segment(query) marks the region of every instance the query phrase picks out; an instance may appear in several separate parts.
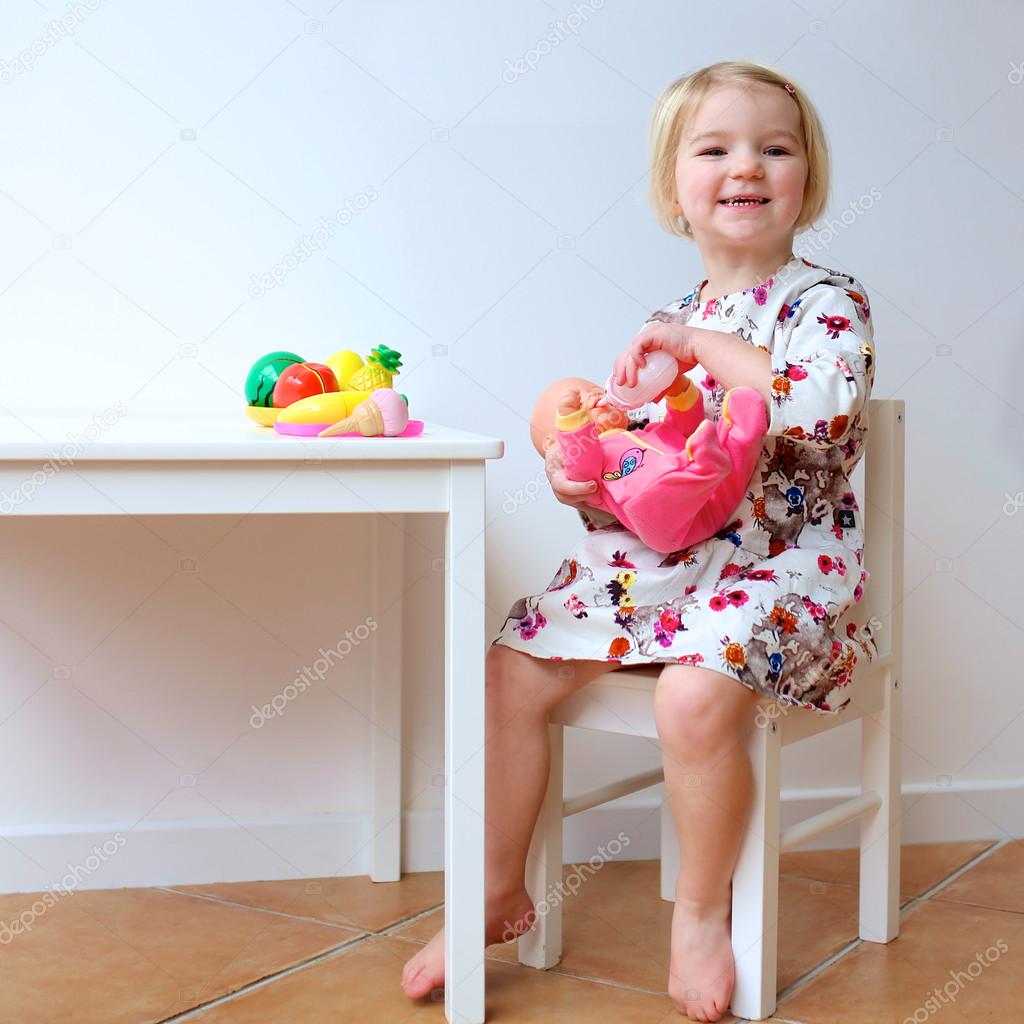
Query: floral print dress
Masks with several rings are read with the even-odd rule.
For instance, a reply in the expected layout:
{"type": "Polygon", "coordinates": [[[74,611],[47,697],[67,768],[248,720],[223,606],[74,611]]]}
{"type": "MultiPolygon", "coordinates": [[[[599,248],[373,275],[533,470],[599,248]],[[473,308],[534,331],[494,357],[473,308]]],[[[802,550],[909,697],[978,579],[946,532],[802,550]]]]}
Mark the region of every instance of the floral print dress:
{"type": "MultiPolygon", "coordinates": [[[[725,526],[714,536],[668,555],[653,551],[604,510],[579,509],[586,533],[561,563],[544,592],[517,600],[493,642],[546,659],[604,660],[629,665],[660,663],[695,665],[721,672],[782,704],[830,714],[841,712],[851,699],[843,694],[861,653],[869,662],[878,654],[869,625],[848,621],[842,637],[834,627],[861,596],[869,575],[863,568],[863,521],[849,478],[862,455],[868,432],[868,401],[874,376],[873,330],[866,290],[852,277],[792,255],[766,282],[751,289],[699,302],[704,281],[681,299],[655,312],[648,320],[681,323],[733,334],[770,353],[773,378],[769,430],[745,495],[725,526]]],[[[725,388],[698,365],[686,375],[701,388],[707,419],[719,420],[725,388]]],[[[663,416],[663,406],[651,404],[631,415],[631,430],[663,416]]]]}

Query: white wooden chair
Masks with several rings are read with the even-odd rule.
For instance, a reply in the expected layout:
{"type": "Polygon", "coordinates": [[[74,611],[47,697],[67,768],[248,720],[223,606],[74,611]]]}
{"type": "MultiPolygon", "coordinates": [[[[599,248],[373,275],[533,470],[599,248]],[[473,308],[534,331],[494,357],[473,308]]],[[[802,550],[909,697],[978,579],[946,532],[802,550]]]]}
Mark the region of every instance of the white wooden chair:
{"type": "MultiPolygon", "coordinates": [[[[899,931],[900,799],[900,718],[901,708],[904,478],[904,401],[871,399],[869,407],[869,442],[861,463],[864,475],[865,566],[870,574],[863,596],[836,626],[842,636],[849,616],[883,622],[883,628],[874,630],[878,654],[870,663],[861,651],[848,692],[854,700],[834,718],[796,708],[784,712],[768,697],[755,704],[756,725],[747,744],[753,768],[754,798],[732,885],[732,940],[737,974],[730,1012],[741,1018],[761,1020],[776,1010],[779,854],[847,822],[860,818],[860,881],[859,932],[861,939],[887,944],[899,931]],[[780,832],[780,764],[782,747],[857,720],[862,721],[861,794],[780,832]]],[[[661,769],[638,775],[565,801],[563,795],[563,728],[569,726],[657,739],[653,694],[662,664],[610,672],[587,685],[556,708],[550,719],[551,776],[528,859],[527,887],[535,903],[556,891],[562,880],[562,818],[663,781],[661,769]]],[[[562,945],[561,900],[548,900],[549,908],[518,941],[519,962],[548,970],[560,961],[562,945]]],[[[661,897],[673,901],[679,863],[675,832],[667,801],[662,804],[661,897]]]]}

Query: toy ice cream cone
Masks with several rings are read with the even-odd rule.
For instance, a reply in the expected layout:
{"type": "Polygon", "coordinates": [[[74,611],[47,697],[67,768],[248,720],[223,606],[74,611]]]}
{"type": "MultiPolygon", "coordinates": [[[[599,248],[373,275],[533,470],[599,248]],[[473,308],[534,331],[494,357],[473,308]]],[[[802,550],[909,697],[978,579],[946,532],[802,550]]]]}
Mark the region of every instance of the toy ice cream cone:
{"type": "Polygon", "coordinates": [[[371,393],[369,397],[355,406],[351,415],[321,431],[318,436],[326,437],[349,433],[359,433],[364,436],[396,436],[404,431],[409,421],[408,405],[399,393],[389,388],[382,388],[371,393]]]}

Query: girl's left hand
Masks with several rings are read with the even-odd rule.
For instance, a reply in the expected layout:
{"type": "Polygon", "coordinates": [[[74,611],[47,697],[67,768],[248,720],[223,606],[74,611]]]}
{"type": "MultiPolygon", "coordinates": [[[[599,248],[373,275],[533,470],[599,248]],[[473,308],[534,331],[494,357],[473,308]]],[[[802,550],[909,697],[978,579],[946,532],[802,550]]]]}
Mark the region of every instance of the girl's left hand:
{"type": "Polygon", "coordinates": [[[645,353],[658,349],[665,351],[676,358],[680,365],[680,373],[688,372],[699,363],[696,351],[696,330],[688,325],[666,323],[658,321],[645,325],[614,363],[613,378],[616,383],[630,387],[635,386],[638,366],[645,365],[645,353]]]}

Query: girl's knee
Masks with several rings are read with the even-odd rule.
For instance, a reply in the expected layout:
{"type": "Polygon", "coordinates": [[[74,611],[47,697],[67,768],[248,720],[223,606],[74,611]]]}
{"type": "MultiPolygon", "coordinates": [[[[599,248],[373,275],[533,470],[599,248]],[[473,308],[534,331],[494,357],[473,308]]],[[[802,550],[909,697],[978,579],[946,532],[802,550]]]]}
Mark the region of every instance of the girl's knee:
{"type": "Polygon", "coordinates": [[[712,748],[726,742],[733,743],[754,713],[757,695],[737,681],[721,673],[688,666],[670,666],[661,673],[655,692],[655,714],[659,734],[666,739],[680,741],[694,747],[712,748]]]}

